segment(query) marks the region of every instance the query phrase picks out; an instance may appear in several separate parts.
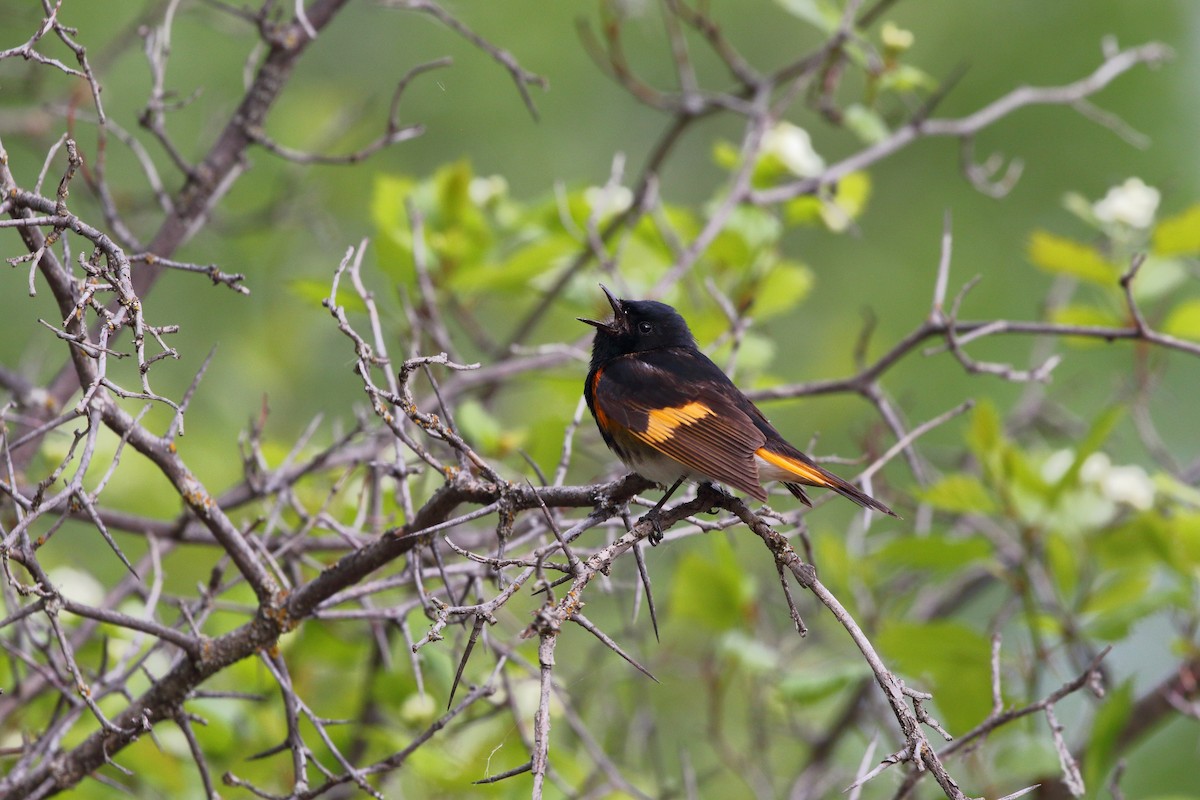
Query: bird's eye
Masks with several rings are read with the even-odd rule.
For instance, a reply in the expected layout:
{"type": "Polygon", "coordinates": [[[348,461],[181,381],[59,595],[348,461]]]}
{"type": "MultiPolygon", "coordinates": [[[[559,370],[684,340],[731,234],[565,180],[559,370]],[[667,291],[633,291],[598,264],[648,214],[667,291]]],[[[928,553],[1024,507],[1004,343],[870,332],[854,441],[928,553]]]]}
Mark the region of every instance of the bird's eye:
{"type": "Polygon", "coordinates": [[[647,334],[652,331],[653,327],[648,321],[643,321],[638,324],[638,328],[639,332],[643,334],[647,334]]]}

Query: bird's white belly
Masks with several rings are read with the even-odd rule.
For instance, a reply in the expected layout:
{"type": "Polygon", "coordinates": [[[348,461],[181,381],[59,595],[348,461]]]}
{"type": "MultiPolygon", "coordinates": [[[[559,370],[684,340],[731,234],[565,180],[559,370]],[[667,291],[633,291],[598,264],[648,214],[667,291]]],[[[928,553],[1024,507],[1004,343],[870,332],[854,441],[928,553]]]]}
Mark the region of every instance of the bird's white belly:
{"type": "MultiPolygon", "coordinates": [[[[681,477],[690,482],[703,481],[721,482],[705,474],[689,469],[676,460],[657,452],[649,453],[642,452],[637,458],[626,461],[628,467],[649,480],[668,487],[681,477]]],[[[766,461],[760,457],[755,456],[757,471],[757,480],[761,485],[771,481],[795,481],[796,475],[766,461]]]]}
{"type": "Polygon", "coordinates": [[[679,462],[665,455],[653,451],[649,453],[640,453],[635,457],[626,461],[628,467],[640,475],[663,486],[669,487],[682,477],[689,481],[700,480],[705,480],[706,476],[695,474],[679,462]]]}
{"type": "Polygon", "coordinates": [[[787,482],[796,480],[796,474],[791,472],[771,463],[756,455],[755,460],[757,465],[759,481],[762,484],[772,481],[783,481],[787,482]]]}

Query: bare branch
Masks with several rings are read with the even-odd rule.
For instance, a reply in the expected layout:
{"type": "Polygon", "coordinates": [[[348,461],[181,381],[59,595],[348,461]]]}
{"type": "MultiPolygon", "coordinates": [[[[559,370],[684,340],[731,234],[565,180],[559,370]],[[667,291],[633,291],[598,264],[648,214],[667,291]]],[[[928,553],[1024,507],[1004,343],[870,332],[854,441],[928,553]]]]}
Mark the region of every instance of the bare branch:
{"type": "Polygon", "coordinates": [[[548,87],[547,79],[524,69],[513,55],[506,50],[498,47],[477,34],[441,6],[431,0],[387,0],[388,5],[427,14],[433,17],[489,56],[508,71],[527,109],[534,120],[539,119],[536,108],[528,90],[529,85],[544,89],[548,87]]]}
{"type": "Polygon", "coordinates": [[[833,183],[851,173],[865,168],[893,154],[919,138],[933,136],[948,136],[966,139],[1022,108],[1034,105],[1070,105],[1094,95],[1121,75],[1139,65],[1158,65],[1172,56],[1171,49],[1160,43],[1149,43],[1108,56],[1092,74],[1072,83],[1057,87],[1023,87],[1016,89],[974,113],[959,119],[930,119],[900,128],[885,139],[827,168],[821,175],[749,193],[748,201],[758,205],[773,205],[798,196],[815,193],[820,187],[833,183]]]}

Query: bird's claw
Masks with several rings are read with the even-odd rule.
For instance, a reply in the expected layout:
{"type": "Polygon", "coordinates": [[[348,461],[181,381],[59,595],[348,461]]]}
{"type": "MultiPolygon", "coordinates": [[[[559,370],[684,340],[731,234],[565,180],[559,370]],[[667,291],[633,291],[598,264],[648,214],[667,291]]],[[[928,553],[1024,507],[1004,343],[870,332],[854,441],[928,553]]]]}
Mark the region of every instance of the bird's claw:
{"type": "Polygon", "coordinates": [[[652,546],[656,546],[664,540],[664,532],[661,525],[661,511],[658,509],[652,509],[639,519],[638,524],[644,522],[648,522],[652,529],[648,539],[652,546]]]}

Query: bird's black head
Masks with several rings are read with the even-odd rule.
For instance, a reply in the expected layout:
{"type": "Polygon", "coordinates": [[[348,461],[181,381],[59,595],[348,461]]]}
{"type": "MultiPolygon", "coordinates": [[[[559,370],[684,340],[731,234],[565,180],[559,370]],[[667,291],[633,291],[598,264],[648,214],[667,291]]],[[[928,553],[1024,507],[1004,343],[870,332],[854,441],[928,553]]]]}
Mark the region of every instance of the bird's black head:
{"type": "Polygon", "coordinates": [[[684,319],[671,306],[655,301],[639,301],[618,299],[606,286],[601,285],[613,309],[614,317],[606,323],[579,317],[581,322],[594,326],[597,330],[593,345],[592,366],[597,367],[614,358],[628,354],[672,347],[695,348],[695,341],[684,319]]]}

